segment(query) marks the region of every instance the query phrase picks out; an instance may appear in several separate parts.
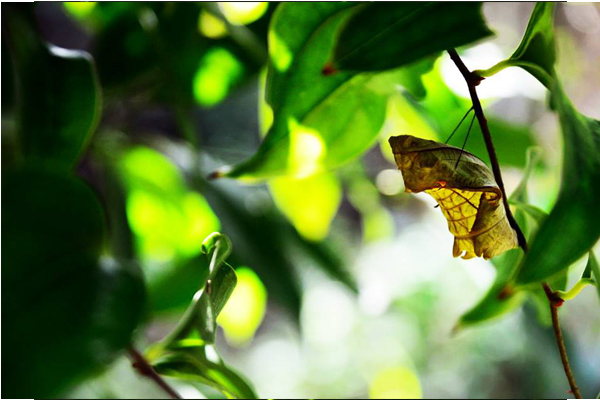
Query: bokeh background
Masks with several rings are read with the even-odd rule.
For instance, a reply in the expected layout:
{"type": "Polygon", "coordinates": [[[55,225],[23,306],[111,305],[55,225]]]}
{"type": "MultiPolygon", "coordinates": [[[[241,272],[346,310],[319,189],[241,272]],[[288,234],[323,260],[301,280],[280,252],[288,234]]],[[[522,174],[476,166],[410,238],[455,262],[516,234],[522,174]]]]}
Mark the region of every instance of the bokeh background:
{"type": "MultiPolygon", "coordinates": [[[[230,180],[206,181],[206,176],[217,168],[244,160],[255,152],[270,117],[262,105],[269,21],[278,3],[40,3],[34,8],[38,25],[46,40],[58,46],[89,51],[94,58],[102,87],[103,105],[101,123],[76,173],[107,199],[117,188],[125,194],[127,216],[148,287],[147,318],[135,337],[140,349],[162,338],[175,325],[197,288],[199,273],[206,262],[200,252],[202,239],[215,230],[229,235],[235,249],[230,261],[238,273],[238,286],[220,319],[218,347],[225,361],[249,379],[263,398],[352,398],[383,397],[468,398],[561,397],[568,390],[544,303],[528,300],[520,309],[491,322],[456,330],[457,320],[484,295],[494,279],[495,269],[488,261],[452,259],[452,236],[440,211],[426,194],[405,194],[401,175],[394,165],[387,142],[389,135],[408,134],[444,141],[470,105],[465,83],[447,55],[441,55],[423,80],[429,95],[419,105],[400,87],[390,100],[380,142],[358,160],[300,185],[286,178],[251,186],[230,180]]],[[[557,118],[546,107],[546,89],[526,72],[512,67],[481,83],[479,90],[496,144],[508,193],[519,184],[528,146],[540,146],[543,158],[529,182],[531,203],[549,211],[559,189],[562,146],[557,118]]],[[[600,6],[593,4],[559,4],[555,15],[559,57],[558,72],[575,107],[590,117],[600,119],[600,6]]],[[[600,389],[600,315],[598,293],[591,286],[561,308],[561,321],[573,369],[585,397],[595,397],[600,389]]],[[[485,69],[510,55],[520,42],[534,3],[485,3],[484,14],[496,36],[460,52],[470,69],[485,69]]],[[[83,383],[66,396],[90,398],[158,398],[164,395],[152,382],[136,375],[124,355],[102,374],[83,383]]],[[[9,148],[15,127],[12,93],[2,85],[2,148],[9,148]]],[[[169,380],[186,397],[219,397],[207,387],[169,380]]],[[[483,140],[475,131],[465,148],[485,159],[483,140]]],[[[570,268],[571,284],[578,278],[586,263],[584,258],[570,268]]],[[[9,76],[3,43],[3,82],[9,76]]],[[[455,138],[460,145],[465,132],[455,138]]]]}

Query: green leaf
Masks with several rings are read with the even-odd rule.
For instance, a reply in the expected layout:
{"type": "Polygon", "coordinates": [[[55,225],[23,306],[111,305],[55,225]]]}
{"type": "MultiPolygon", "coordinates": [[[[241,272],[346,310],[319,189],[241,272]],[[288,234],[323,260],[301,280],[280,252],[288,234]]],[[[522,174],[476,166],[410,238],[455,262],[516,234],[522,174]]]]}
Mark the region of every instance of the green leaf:
{"type": "Polygon", "coordinates": [[[256,399],[258,398],[251,386],[238,374],[224,364],[217,354],[215,349],[208,346],[192,346],[179,347],[175,352],[167,352],[159,357],[153,362],[153,366],[158,373],[168,376],[198,382],[212,387],[222,392],[230,398],[247,399],[256,399]],[[210,356],[206,353],[209,348],[210,356]]]}
{"type": "Polygon", "coordinates": [[[519,46],[511,56],[510,60],[529,72],[548,87],[549,82],[548,79],[554,75],[554,66],[556,59],[556,49],[553,25],[553,17],[556,4],[551,2],[541,2],[536,4],[532,13],[530,19],[522,40],[519,46]]]}
{"type": "Polygon", "coordinates": [[[191,340],[196,343],[207,344],[214,344],[216,332],[216,319],[224,307],[235,287],[237,282],[235,272],[232,267],[227,264],[224,264],[217,268],[215,275],[210,280],[200,283],[204,287],[196,292],[191,303],[177,326],[165,339],[155,346],[155,350],[151,351],[152,354],[160,353],[164,349],[171,349],[180,347],[182,343],[186,343],[191,340]]]}
{"type": "Polygon", "coordinates": [[[348,275],[344,263],[337,257],[323,250],[324,243],[314,243],[303,239],[285,219],[271,207],[267,194],[253,188],[241,193],[243,197],[253,200],[260,205],[257,210],[249,212],[245,205],[239,202],[239,186],[235,192],[229,190],[225,181],[212,184],[202,183],[204,193],[217,214],[222,216],[222,231],[226,233],[236,245],[229,261],[234,265],[246,265],[252,268],[264,283],[271,298],[286,307],[296,319],[300,315],[300,287],[297,274],[298,260],[289,256],[290,252],[299,248],[316,261],[316,265],[352,288],[357,286],[348,275]]]}
{"type": "Polygon", "coordinates": [[[421,59],[408,65],[381,73],[374,82],[369,86],[378,88],[384,93],[388,92],[391,94],[396,92],[396,86],[400,85],[410,93],[414,99],[421,100],[425,98],[427,91],[422,80],[422,76],[432,70],[437,60],[441,53],[438,53],[421,59]]]}
{"type": "MultiPolygon", "coordinates": [[[[550,314],[548,312],[548,300],[544,289],[539,285],[532,285],[526,288],[537,310],[538,321],[545,326],[550,326],[552,323],[550,314]]],[[[520,201],[510,200],[510,204],[515,206],[519,212],[523,212],[532,218],[538,228],[549,216],[546,212],[533,205],[519,202],[520,201]]],[[[565,289],[568,281],[568,268],[560,273],[550,278],[547,282],[554,291],[560,291],[565,289]]],[[[528,240],[535,236],[535,232],[529,236],[528,240]]],[[[509,278],[506,283],[510,283],[509,278]]],[[[517,271],[516,267],[513,271],[517,271]]]]}
{"type": "Polygon", "coordinates": [[[267,303],[267,293],[266,289],[254,271],[246,267],[241,267],[236,269],[237,284],[230,298],[217,319],[218,324],[223,328],[226,339],[228,343],[237,347],[242,347],[250,342],[260,325],[265,315],[267,303]]]}
{"type": "Polygon", "coordinates": [[[539,224],[541,225],[548,216],[546,212],[537,207],[530,204],[523,203],[516,201],[510,200],[510,204],[515,206],[526,213],[532,218],[539,224]]]}
{"type": "Polygon", "coordinates": [[[36,35],[29,19],[16,13],[11,13],[8,25],[12,41],[13,55],[17,73],[19,137],[22,151],[26,158],[51,161],[63,167],[70,167],[78,160],[93,132],[99,119],[101,107],[100,88],[91,56],[86,52],[65,49],[44,43],[36,35]]]}
{"type": "Polygon", "coordinates": [[[563,135],[564,147],[562,181],[558,198],[548,217],[543,223],[530,246],[530,248],[519,269],[515,279],[516,283],[520,285],[542,281],[567,268],[591,249],[600,236],[600,210],[597,205],[600,197],[600,122],[586,117],[575,110],[557,82],[551,96],[552,103],[558,114],[563,135]]]}
{"type": "Polygon", "coordinates": [[[10,363],[2,395],[17,397],[54,397],[108,363],[130,341],[131,335],[141,316],[144,297],[143,279],[136,266],[123,262],[99,258],[104,242],[104,216],[99,202],[92,191],[79,180],[55,170],[56,166],[47,165],[38,169],[30,167],[6,173],[2,180],[3,197],[2,228],[5,235],[2,272],[3,338],[12,344],[4,349],[2,361],[10,363]]]}
{"type": "MultiPolygon", "coordinates": [[[[496,269],[496,279],[484,297],[471,309],[462,315],[455,329],[460,329],[498,317],[514,310],[521,305],[526,298],[526,294],[522,292],[502,294],[502,292],[517,268],[523,256],[523,251],[519,247],[504,253],[491,260],[496,269]]],[[[531,173],[540,159],[540,148],[528,148],[526,166],[520,184],[511,195],[509,200],[512,204],[518,200],[520,205],[528,200],[527,183],[531,173]]],[[[524,211],[519,207],[515,213],[515,219],[526,237],[531,236],[531,231],[524,211]]]]}
{"type": "Polygon", "coordinates": [[[373,2],[357,8],[355,13],[346,21],[337,38],[331,63],[334,69],[360,71],[377,71],[390,69],[405,65],[437,52],[464,45],[493,34],[486,25],[481,12],[481,3],[439,2],[399,2],[383,3],[373,2]]]}
{"type": "Polygon", "coordinates": [[[273,111],[274,121],[265,139],[253,157],[231,168],[219,171],[214,175],[253,180],[265,179],[285,175],[301,178],[336,167],[360,155],[372,145],[383,122],[385,114],[386,95],[368,85],[372,81],[370,76],[354,76],[349,73],[339,73],[332,76],[323,76],[320,71],[329,54],[334,35],[341,23],[348,15],[349,3],[284,3],[279,6],[273,17],[270,30],[270,62],[267,80],[267,100],[273,111]]]}
{"type": "Polygon", "coordinates": [[[223,261],[223,256],[231,250],[231,243],[226,236],[216,233],[209,236],[203,243],[203,250],[211,260],[211,277],[195,295],[188,309],[175,329],[163,340],[149,349],[148,358],[158,372],[165,375],[196,381],[210,386],[224,393],[229,397],[244,398],[257,398],[248,384],[234,372],[225,366],[214,347],[216,331],[216,321],[236,286],[237,280],[234,269],[223,261]],[[210,349],[210,356],[206,353],[210,349]]]}
{"type": "Polygon", "coordinates": [[[491,76],[505,68],[511,66],[518,66],[526,70],[535,77],[548,88],[552,88],[554,76],[554,66],[556,59],[556,48],[554,31],[553,26],[555,3],[549,2],[537,2],[532,13],[527,27],[520,44],[511,57],[497,64],[488,70],[475,72],[482,76],[487,77],[491,76]]]}
{"type": "Polygon", "coordinates": [[[237,278],[235,272],[231,266],[225,264],[220,266],[219,270],[211,282],[211,289],[210,298],[214,312],[215,318],[219,315],[233,292],[237,282],[237,278]]]}
{"type": "Polygon", "coordinates": [[[202,241],[202,251],[211,261],[211,272],[218,266],[224,262],[231,253],[233,245],[227,236],[217,232],[213,232],[202,241]]]}
{"type": "Polygon", "coordinates": [[[158,56],[154,50],[151,38],[143,26],[139,14],[139,5],[132,3],[123,3],[103,4],[99,3],[98,11],[105,19],[104,23],[99,31],[95,36],[92,45],[92,53],[97,61],[98,73],[104,87],[112,88],[121,85],[133,85],[138,82],[142,81],[158,67],[158,56]]]}
{"type": "Polygon", "coordinates": [[[595,256],[593,251],[590,251],[587,265],[582,277],[582,278],[586,279],[593,278],[599,296],[600,298],[600,266],[595,256]]]}

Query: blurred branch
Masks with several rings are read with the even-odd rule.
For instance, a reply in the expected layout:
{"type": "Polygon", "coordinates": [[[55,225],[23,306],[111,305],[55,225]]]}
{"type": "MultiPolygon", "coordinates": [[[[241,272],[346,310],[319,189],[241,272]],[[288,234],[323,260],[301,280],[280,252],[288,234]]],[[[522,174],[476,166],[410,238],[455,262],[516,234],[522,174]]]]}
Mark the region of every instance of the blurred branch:
{"type": "Polygon", "coordinates": [[[182,397],[172,388],[169,385],[153,368],[141,354],[131,345],[127,350],[129,355],[133,361],[133,367],[142,375],[147,377],[152,380],[166,392],[171,398],[176,399],[181,399],[182,397]]]}
{"type": "MultiPolygon", "coordinates": [[[[484,78],[477,74],[470,71],[463,62],[455,49],[450,49],[448,52],[452,60],[463,76],[467,84],[474,110],[482,131],[492,167],[494,177],[503,195],[503,201],[509,223],[516,232],[519,245],[526,253],[528,249],[527,242],[510,209],[501,174],[499,163],[492,140],[488,125],[479,99],[477,94],[476,87],[484,78]]],[[[574,396],[580,400],[581,396],[569,363],[565,345],[558,317],[558,307],[562,304],[563,300],[555,293],[551,289],[547,282],[543,282],[542,285],[549,301],[553,327],[564,370],[574,396]]]]}

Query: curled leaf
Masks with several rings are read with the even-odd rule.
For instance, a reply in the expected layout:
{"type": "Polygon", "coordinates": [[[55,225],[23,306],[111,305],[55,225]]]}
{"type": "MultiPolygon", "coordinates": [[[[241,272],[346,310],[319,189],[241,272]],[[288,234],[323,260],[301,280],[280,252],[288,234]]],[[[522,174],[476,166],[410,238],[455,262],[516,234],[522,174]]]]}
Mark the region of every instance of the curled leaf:
{"type": "Polygon", "coordinates": [[[467,259],[482,256],[487,259],[518,246],[516,234],[508,222],[502,200],[502,194],[495,181],[491,172],[484,162],[475,156],[458,148],[437,142],[408,135],[401,135],[389,139],[396,162],[403,175],[406,191],[418,193],[424,191],[436,200],[448,222],[449,230],[455,237],[452,256],[467,259]]]}

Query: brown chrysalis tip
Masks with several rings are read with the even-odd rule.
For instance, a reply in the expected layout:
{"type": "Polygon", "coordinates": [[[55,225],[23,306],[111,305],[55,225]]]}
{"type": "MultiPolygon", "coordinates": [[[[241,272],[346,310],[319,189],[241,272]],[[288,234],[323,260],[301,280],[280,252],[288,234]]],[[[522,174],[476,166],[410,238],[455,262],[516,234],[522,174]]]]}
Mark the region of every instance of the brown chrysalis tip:
{"type": "Polygon", "coordinates": [[[334,66],[330,63],[327,63],[322,69],[321,73],[325,76],[330,76],[336,73],[337,71],[334,66]]]}

